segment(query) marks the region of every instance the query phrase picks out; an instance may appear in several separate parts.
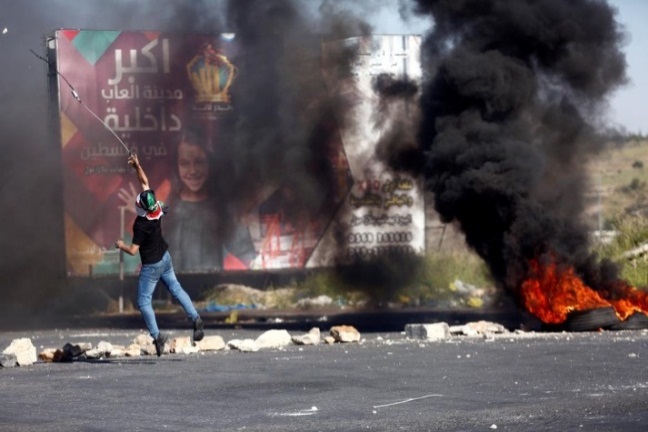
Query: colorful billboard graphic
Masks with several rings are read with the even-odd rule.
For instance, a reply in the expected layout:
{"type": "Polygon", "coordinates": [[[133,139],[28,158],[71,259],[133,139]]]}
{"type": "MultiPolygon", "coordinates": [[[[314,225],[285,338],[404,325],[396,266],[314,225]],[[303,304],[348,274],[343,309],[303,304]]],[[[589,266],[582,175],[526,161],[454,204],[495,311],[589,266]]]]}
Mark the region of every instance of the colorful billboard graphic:
{"type": "MultiPolygon", "coordinates": [[[[228,158],[220,139],[222,130],[236,120],[236,101],[233,90],[245,79],[245,51],[234,35],[180,35],[149,32],[58,30],[52,40],[59,73],[59,108],[62,152],[67,270],[69,276],[110,275],[138,273],[140,257],[120,256],[113,246],[117,237],[130,241],[135,214],[133,204],[138,188],[136,177],[126,161],[129,152],[138,154],[158,198],[171,208],[163,223],[177,273],[294,269],[330,265],[333,258],[325,251],[330,245],[339,218],[348,229],[348,254],[367,254],[386,246],[418,251],[423,244],[422,201],[414,180],[388,174],[372,156],[377,137],[375,130],[335,130],[323,156],[331,184],[327,186],[326,210],[302,218],[292,201],[294,185],[288,182],[270,186],[242,211],[233,209],[212,189],[215,157],[228,158]]],[[[371,91],[362,80],[355,84],[363,93],[358,104],[359,114],[372,107],[371,91]]],[[[374,60],[357,63],[360,74],[375,74],[374,60]]],[[[403,37],[382,37],[382,42],[403,43],[403,37]]],[[[407,52],[409,68],[413,60],[416,41],[407,52]]],[[[390,58],[403,61],[403,50],[394,50],[390,58]]]]}

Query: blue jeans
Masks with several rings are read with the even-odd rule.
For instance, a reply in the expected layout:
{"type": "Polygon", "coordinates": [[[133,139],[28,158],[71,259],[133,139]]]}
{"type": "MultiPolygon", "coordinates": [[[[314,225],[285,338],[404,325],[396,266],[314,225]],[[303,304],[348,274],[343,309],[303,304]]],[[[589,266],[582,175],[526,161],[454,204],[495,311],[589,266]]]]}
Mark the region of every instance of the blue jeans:
{"type": "Polygon", "coordinates": [[[152,297],[158,282],[161,279],[171,294],[180,304],[189,318],[195,321],[199,316],[189,296],[183,289],[176,277],[170,255],[167,251],[159,262],[152,264],[146,264],[142,265],[139,277],[137,302],[143,318],[150,333],[153,338],[157,339],[159,332],[154,311],[152,305],[152,297]]]}

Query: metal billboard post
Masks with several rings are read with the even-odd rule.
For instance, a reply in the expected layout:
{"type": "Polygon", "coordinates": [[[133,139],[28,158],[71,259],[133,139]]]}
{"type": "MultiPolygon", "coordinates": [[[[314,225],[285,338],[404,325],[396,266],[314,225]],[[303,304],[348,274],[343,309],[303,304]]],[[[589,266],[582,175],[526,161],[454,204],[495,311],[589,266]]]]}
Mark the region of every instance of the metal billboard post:
{"type": "MultiPolygon", "coordinates": [[[[120,284],[119,307],[119,314],[123,313],[124,309],[123,292],[124,268],[124,253],[120,248],[119,253],[119,276],[120,284]]],[[[125,206],[120,206],[120,239],[121,237],[123,240],[124,234],[125,210],[125,206]]]]}

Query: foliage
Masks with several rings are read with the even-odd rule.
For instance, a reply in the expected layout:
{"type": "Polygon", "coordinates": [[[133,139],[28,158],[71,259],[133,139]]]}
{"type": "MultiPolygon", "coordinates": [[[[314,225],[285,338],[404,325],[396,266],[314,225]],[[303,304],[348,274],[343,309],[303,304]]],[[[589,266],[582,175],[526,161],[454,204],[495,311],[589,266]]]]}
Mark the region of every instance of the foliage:
{"type": "MultiPolygon", "coordinates": [[[[357,304],[361,302],[380,305],[390,302],[411,306],[424,305],[448,301],[458,297],[455,286],[456,281],[482,288],[492,286],[486,266],[480,258],[469,252],[455,252],[453,253],[429,253],[424,256],[392,256],[385,259],[366,261],[354,264],[354,266],[323,270],[312,274],[296,286],[297,291],[304,297],[315,297],[319,295],[327,295],[333,299],[350,304],[357,304]]],[[[479,306],[483,303],[473,298],[465,300],[467,305],[479,306]]]]}
{"type": "MultiPolygon", "coordinates": [[[[404,290],[404,294],[408,296],[414,304],[425,304],[455,300],[459,297],[456,291],[457,281],[480,288],[493,286],[486,265],[477,255],[467,252],[429,253],[424,257],[424,262],[414,284],[404,290]]],[[[478,306],[480,302],[474,297],[466,299],[466,304],[478,306]]]]}
{"type": "Polygon", "coordinates": [[[294,304],[296,297],[295,289],[291,288],[276,289],[271,287],[265,290],[260,290],[242,285],[230,284],[222,284],[205,291],[202,294],[202,300],[199,302],[201,306],[206,306],[212,304],[227,306],[240,305],[251,307],[263,307],[277,309],[283,309],[291,307],[294,304]]]}
{"type": "Polygon", "coordinates": [[[645,187],[645,182],[641,181],[637,178],[635,176],[628,185],[622,187],[621,190],[624,193],[629,193],[642,191],[645,187]]]}
{"type": "Polygon", "coordinates": [[[621,214],[610,221],[611,227],[616,234],[611,241],[599,243],[594,246],[594,249],[601,258],[606,258],[618,263],[621,269],[620,277],[634,286],[640,287],[644,287],[648,286],[648,261],[646,256],[636,258],[629,260],[623,257],[623,254],[634,249],[648,241],[648,219],[644,217],[621,214]]]}
{"type": "Polygon", "coordinates": [[[367,301],[368,296],[346,281],[339,275],[335,269],[329,268],[315,271],[308,275],[304,280],[297,282],[295,287],[299,298],[313,298],[321,295],[325,295],[337,302],[354,305],[364,303],[367,301]]]}
{"type": "MultiPolygon", "coordinates": [[[[590,180],[590,189],[584,201],[588,207],[586,217],[592,218],[587,222],[592,226],[598,226],[600,222],[614,220],[623,213],[648,216],[648,199],[646,195],[648,180],[648,170],[643,169],[643,161],[648,160],[648,140],[623,135],[619,141],[609,141],[602,152],[588,160],[586,169],[590,180]]],[[[610,228],[610,224],[606,222],[606,229],[610,228]]]]}

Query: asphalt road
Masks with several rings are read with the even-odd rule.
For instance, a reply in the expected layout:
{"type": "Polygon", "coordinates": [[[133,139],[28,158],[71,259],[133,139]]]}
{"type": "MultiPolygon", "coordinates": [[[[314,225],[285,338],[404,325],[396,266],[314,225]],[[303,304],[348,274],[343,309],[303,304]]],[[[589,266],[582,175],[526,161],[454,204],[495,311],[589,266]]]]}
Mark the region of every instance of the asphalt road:
{"type": "MultiPolygon", "coordinates": [[[[648,422],[648,330],[580,333],[523,333],[497,336],[492,339],[456,337],[438,343],[409,340],[401,333],[364,333],[361,343],[311,346],[257,351],[253,353],[231,351],[105,361],[46,364],[38,362],[32,366],[0,369],[0,431],[291,431],[616,431],[644,431],[648,422]]],[[[62,346],[66,342],[129,342],[138,334],[135,330],[87,329],[0,333],[0,348],[6,347],[16,337],[30,337],[37,348],[62,346]]],[[[219,334],[226,340],[258,336],[260,330],[211,330],[207,334],[219,334]]],[[[177,329],[172,336],[188,333],[177,329]]]]}

